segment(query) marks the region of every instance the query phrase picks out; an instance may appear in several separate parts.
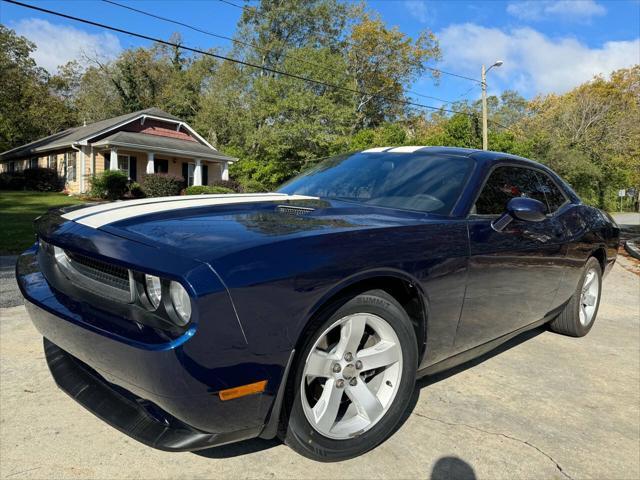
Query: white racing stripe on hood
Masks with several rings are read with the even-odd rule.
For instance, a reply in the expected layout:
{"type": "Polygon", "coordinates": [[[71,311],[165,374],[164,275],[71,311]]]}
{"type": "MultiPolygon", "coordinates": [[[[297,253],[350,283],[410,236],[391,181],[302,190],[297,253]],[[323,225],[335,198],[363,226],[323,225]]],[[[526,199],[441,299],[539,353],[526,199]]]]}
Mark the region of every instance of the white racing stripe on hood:
{"type": "Polygon", "coordinates": [[[63,215],[62,218],[69,220],[73,220],[95,214],[116,209],[139,205],[160,203],[178,201],[193,201],[194,199],[205,198],[247,197],[259,197],[280,195],[286,198],[287,194],[269,193],[254,193],[250,194],[216,194],[193,196],[178,196],[156,197],[105,203],[93,206],[77,209],[63,215]]]}
{"type": "Polygon", "coordinates": [[[293,200],[314,200],[318,198],[301,195],[289,195],[281,193],[264,193],[262,194],[231,194],[209,195],[163,197],[157,198],[135,200],[99,205],[76,210],[62,215],[63,218],[94,228],[99,228],[108,224],[142,215],[194,207],[199,207],[236,204],[266,202],[279,202],[293,200]]]}

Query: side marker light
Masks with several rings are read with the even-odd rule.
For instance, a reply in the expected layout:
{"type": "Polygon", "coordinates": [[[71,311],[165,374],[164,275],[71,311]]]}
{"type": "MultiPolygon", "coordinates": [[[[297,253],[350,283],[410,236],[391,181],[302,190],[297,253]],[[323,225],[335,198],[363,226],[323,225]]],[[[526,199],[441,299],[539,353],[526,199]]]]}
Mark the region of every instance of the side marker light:
{"type": "Polygon", "coordinates": [[[219,398],[223,401],[230,400],[254,394],[261,393],[265,390],[267,384],[267,380],[261,381],[228,389],[222,390],[218,392],[219,398]]]}

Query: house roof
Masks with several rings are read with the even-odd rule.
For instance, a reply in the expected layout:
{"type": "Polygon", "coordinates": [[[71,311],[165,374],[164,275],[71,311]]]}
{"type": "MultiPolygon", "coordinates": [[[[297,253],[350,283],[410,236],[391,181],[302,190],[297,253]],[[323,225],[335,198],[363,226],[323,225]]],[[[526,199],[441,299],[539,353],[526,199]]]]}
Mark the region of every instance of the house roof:
{"type": "Polygon", "coordinates": [[[165,137],[133,132],[119,131],[97,141],[94,145],[99,146],[112,146],[153,151],[157,153],[178,154],[182,153],[192,156],[234,162],[235,158],[224,155],[217,151],[205,145],[192,141],[169,137],[165,137]]]}
{"type": "MultiPolygon", "coordinates": [[[[4,161],[28,156],[42,152],[66,147],[97,135],[121,124],[125,124],[139,117],[148,116],[169,120],[173,122],[182,122],[181,119],[157,108],[146,109],[96,122],[83,126],[71,128],[1,153],[0,156],[0,161],[4,161]]],[[[207,147],[210,154],[212,148],[207,147]]],[[[161,137],[153,137],[157,139],[161,137]]]]}

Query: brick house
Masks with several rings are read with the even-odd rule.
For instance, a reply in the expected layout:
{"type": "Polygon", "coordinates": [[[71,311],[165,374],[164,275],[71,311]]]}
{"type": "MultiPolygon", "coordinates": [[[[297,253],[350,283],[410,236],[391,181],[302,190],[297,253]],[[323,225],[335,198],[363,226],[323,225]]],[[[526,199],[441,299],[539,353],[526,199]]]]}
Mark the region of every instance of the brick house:
{"type": "Polygon", "coordinates": [[[0,154],[0,172],[10,172],[23,170],[27,168],[44,167],[56,169],[65,180],[67,190],[72,193],[84,193],[90,188],[89,180],[91,176],[107,169],[125,171],[132,181],[140,180],[145,173],[169,173],[183,177],[188,185],[206,185],[215,180],[228,180],[228,166],[236,160],[219,152],[184,121],[157,108],[150,108],[63,131],[7,151],[0,154]]]}

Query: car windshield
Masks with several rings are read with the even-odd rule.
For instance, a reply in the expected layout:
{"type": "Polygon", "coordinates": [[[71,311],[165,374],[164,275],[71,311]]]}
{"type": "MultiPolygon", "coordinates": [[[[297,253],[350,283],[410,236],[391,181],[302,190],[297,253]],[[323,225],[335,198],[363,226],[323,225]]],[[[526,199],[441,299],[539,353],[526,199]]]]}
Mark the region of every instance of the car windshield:
{"type": "Polygon", "coordinates": [[[473,165],[473,160],[467,157],[436,155],[432,153],[408,153],[364,152],[333,157],[322,162],[293,179],[280,188],[279,192],[290,194],[298,194],[350,201],[371,205],[419,211],[446,215],[450,213],[461,193],[473,165]]]}

